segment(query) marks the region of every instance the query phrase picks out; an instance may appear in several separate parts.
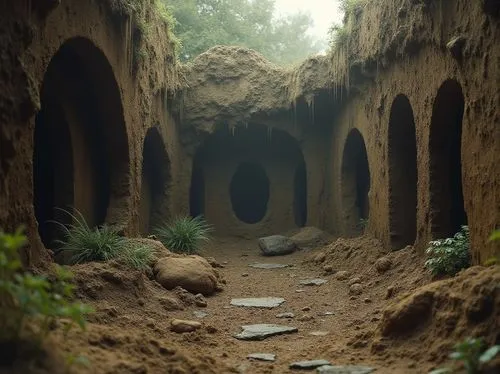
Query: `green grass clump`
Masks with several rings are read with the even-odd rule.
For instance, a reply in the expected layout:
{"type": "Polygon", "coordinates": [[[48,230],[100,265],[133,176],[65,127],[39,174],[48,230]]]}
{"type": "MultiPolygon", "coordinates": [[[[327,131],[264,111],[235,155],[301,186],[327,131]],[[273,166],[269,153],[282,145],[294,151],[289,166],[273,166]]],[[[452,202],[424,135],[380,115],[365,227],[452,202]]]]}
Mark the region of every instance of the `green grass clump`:
{"type": "Polygon", "coordinates": [[[122,262],[131,267],[140,270],[146,269],[151,265],[155,258],[155,248],[145,243],[138,242],[120,235],[117,228],[107,225],[91,228],[81,213],[77,211],[73,214],[67,211],[62,210],[72,218],[73,223],[66,225],[56,222],[62,229],[64,238],[57,241],[61,246],[60,250],[69,252],[72,256],[70,261],[74,264],[90,262],[94,261],[99,262],[115,259],[122,262]]]}
{"type": "MultiPolygon", "coordinates": [[[[41,343],[45,339],[52,329],[56,321],[62,319],[69,321],[64,328],[66,334],[75,324],[84,330],[86,323],[86,315],[92,312],[92,308],[84,304],[73,301],[75,287],[72,283],[73,274],[61,266],[55,266],[55,276],[50,280],[44,276],[34,275],[28,272],[23,272],[19,254],[19,250],[26,244],[27,240],[21,229],[13,234],[7,234],[0,230],[0,346],[11,350],[13,356],[7,359],[15,360],[15,348],[20,340],[22,334],[27,335],[26,327],[29,322],[29,332],[35,334],[36,342],[41,343]]],[[[2,358],[8,357],[2,353],[2,358]]]]}
{"type": "Polygon", "coordinates": [[[471,260],[469,251],[470,243],[468,226],[462,226],[462,229],[451,238],[441,239],[430,242],[426,252],[429,257],[425,263],[425,266],[435,275],[454,275],[461,270],[470,266],[470,260],[471,260]]]}
{"type": "Polygon", "coordinates": [[[199,251],[201,243],[210,240],[210,234],[213,230],[211,225],[208,224],[202,216],[193,217],[185,216],[176,219],[172,222],[163,226],[157,227],[154,231],[160,241],[164,244],[166,248],[174,252],[191,254],[199,251]]]}

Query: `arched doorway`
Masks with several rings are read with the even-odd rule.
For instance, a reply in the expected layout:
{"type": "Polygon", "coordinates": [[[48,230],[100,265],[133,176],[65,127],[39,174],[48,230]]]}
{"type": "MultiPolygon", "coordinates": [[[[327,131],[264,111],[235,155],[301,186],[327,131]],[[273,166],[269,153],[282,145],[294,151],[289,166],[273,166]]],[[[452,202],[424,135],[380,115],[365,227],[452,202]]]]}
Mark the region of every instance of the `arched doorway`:
{"type": "Polygon", "coordinates": [[[405,95],[400,94],[394,100],[391,109],[388,132],[389,182],[389,217],[391,248],[400,249],[407,245],[413,245],[416,239],[417,195],[417,153],[415,123],[411,104],[405,95]]]}
{"type": "Polygon", "coordinates": [[[269,179],[264,169],[261,164],[250,162],[242,162],[237,168],[230,182],[230,195],[232,208],[237,218],[243,222],[250,224],[257,223],[266,215],[270,192],[269,179]]]}
{"type": "Polygon", "coordinates": [[[106,220],[113,221],[117,218],[110,211],[122,211],[129,195],[129,163],[128,142],[123,114],[120,92],[111,67],[104,54],[89,39],[73,38],[64,43],[53,57],[46,71],[41,92],[41,109],[36,117],[34,140],[33,167],[34,183],[34,208],[39,227],[39,233],[45,247],[54,248],[58,233],[52,219],[66,224],[70,218],[55,208],[70,209],[75,208],[82,213],[90,226],[100,225],[106,220]]]}
{"type": "Polygon", "coordinates": [[[140,226],[141,234],[145,235],[150,233],[153,228],[162,223],[168,213],[168,184],[170,180],[170,164],[163,140],[159,132],[158,128],[150,128],[146,134],[144,142],[143,151],[141,196],[140,219],[140,226]]]}
{"type": "Polygon", "coordinates": [[[441,86],[434,101],[430,131],[429,147],[430,161],[430,193],[431,227],[433,238],[445,238],[453,235],[460,230],[460,226],[468,224],[464,204],[462,186],[461,150],[462,134],[462,122],[464,111],[464,98],[460,84],[454,80],[447,80],[441,86]]]}
{"type": "Polygon", "coordinates": [[[346,140],[342,157],[341,176],[342,204],[346,235],[356,235],[362,233],[364,226],[369,215],[369,204],[368,193],[370,189],[370,174],[366,149],[362,134],[356,129],[352,129],[349,133],[346,140]]]}

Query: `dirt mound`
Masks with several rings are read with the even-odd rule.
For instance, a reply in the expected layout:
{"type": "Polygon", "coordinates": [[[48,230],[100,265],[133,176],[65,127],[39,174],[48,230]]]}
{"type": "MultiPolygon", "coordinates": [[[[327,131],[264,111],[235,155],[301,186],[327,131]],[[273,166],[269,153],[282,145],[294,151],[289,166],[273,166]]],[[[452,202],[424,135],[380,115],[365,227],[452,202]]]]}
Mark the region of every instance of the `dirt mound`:
{"type": "Polygon", "coordinates": [[[400,300],[385,310],[374,341],[371,348],[372,352],[386,357],[402,355],[427,361],[434,364],[439,364],[446,360],[454,345],[468,337],[483,337],[489,346],[500,343],[500,321],[498,317],[500,313],[500,272],[498,267],[485,268],[481,267],[471,267],[454,278],[435,282],[425,286],[408,295],[403,296],[400,300]]]}

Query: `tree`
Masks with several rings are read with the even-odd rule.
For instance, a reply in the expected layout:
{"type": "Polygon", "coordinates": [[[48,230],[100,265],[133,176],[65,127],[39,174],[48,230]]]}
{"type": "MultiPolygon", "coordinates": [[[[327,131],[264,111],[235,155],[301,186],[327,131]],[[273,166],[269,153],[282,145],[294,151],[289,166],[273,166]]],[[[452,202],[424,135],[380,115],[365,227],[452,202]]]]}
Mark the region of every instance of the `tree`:
{"type": "Polygon", "coordinates": [[[232,45],[241,46],[253,49],[261,53],[271,61],[282,64],[290,64],[303,59],[309,55],[319,52],[322,46],[320,42],[308,35],[307,31],[313,22],[309,14],[300,12],[286,17],[278,18],[274,17],[275,0],[163,0],[166,4],[176,19],[175,33],[182,43],[181,60],[186,61],[191,59],[215,45],[232,45]]]}

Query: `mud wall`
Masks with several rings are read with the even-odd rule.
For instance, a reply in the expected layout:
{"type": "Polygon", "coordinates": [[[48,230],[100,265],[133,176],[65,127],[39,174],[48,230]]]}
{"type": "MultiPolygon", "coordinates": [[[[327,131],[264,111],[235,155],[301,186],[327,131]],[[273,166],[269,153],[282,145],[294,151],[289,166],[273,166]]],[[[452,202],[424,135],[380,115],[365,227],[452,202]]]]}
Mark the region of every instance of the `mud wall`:
{"type": "MultiPolygon", "coordinates": [[[[178,87],[179,78],[172,62],[173,50],[164,25],[147,2],[140,2],[141,21],[149,24],[147,36],[138,23],[138,13],[133,17],[121,9],[119,1],[68,0],[62,3],[47,0],[38,1],[0,2],[1,40],[3,55],[0,78],[1,145],[0,194],[0,226],[5,230],[12,230],[23,223],[31,240],[24,257],[29,266],[48,258],[48,250],[57,234],[45,223],[50,219],[65,219],[64,214],[54,213],[54,207],[78,209],[91,224],[116,224],[131,236],[139,232],[144,140],[148,129],[157,125],[159,140],[152,147],[160,148],[149,153],[168,161],[168,176],[178,172],[176,126],[167,114],[170,94],[178,87]]],[[[172,211],[175,199],[162,199],[163,215],[168,216],[172,211]]],[[[170,189],[173,179],[165,177],[165,190],[170,189]]]]}

